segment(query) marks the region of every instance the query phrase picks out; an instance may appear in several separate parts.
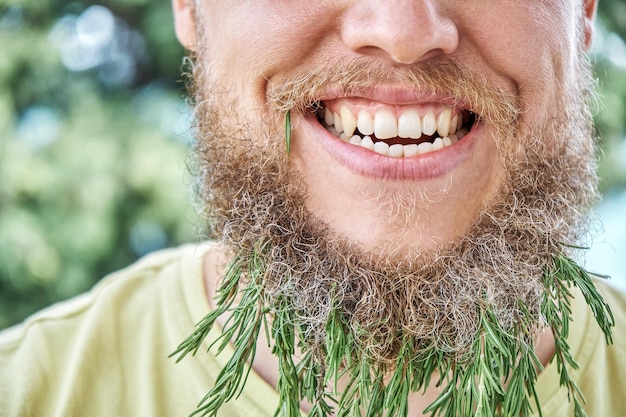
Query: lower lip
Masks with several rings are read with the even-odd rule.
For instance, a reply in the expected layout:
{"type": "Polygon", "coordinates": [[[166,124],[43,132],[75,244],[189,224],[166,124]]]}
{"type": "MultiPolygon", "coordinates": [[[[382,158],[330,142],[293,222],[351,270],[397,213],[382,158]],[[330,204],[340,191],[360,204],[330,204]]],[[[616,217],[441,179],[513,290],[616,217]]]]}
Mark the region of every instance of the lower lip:
{"type": "Polygon", "coordinates": [[[334,136],[322,126],[313,114],[306,117],[308,124],[314,128],[314,136],[332,158],[342,165],[361,176],[377,179],[404,181],[416,181],[433,179],[447,175],[470,157],[477,137],[482,128],[482,124],[475,124],[467,135],[451,146],[435,151],[411,157],[397,158],[381,155],[365,148],[347,143],[334,136]]]}

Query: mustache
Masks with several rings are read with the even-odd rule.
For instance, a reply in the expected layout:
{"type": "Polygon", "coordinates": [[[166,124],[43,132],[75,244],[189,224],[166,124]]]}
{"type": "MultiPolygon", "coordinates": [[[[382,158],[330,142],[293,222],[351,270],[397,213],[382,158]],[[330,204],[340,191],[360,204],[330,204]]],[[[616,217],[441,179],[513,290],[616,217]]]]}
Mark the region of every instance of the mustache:
{"type": "Polygon", "coordinates": [[[384,84],[389,84],[413,91],[417,94],[431,94],[458,105],[463,102],[463,107],[474,113],[480,118],[499,124],[510,125],[517,122],[520,112],[520,105],[514,95],[488,82],[484,75],[452,60],[429,61],[408,67],[393,67],[371,58],[361,57],[350,60],[340,57],[336,61],[316,66],[304,64],[285,76],[269,80],[267,91],[267,99],[270,109],[283,114],[288,111],[306,113],[318,107],[320,97],[331,95],[337,97],[351,97],[358,91],[384,84]]]}

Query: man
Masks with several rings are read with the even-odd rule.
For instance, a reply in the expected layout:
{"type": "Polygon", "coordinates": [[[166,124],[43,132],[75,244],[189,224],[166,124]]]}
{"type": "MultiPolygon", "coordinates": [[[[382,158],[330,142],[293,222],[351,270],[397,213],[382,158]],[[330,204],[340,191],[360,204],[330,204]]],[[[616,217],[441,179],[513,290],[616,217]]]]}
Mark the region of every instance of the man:
{"type": "Polygon", "coordinates": [[[199,187],[215,243],[159,253],[105,280],[91,294],[44,312],[2,336],[0,407],[7,415],[187,415],[191,413],[226,416],[315,415],[582,416],[621,416],[626,409],[622,371],[626,365],[626,297],[591,279],[572,259],[575,247],[585,236],[585,213],[596,198],[593,129],[589,108],[592,82],[584,52],[591,45],[595,0],[464,1],[434,0],[292,2],[288,1],[207,1],[173,0],[177,35],[191,55],[193,101],[196,108],[199,187]]]}

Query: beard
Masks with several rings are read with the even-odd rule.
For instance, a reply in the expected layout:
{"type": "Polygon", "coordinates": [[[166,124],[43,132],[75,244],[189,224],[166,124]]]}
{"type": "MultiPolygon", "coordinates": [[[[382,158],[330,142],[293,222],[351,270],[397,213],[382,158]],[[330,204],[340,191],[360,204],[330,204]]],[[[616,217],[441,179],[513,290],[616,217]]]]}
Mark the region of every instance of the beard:
{"type": "MultiPolygon", "coordinates": [[[[393,369],[410,339],[410,358],[436,351],[452,363],[463,365],[472,361],[476,342],[485,331],[484,320],[486,313],[497,327],[532,346],[537,333],[546,325],[541,308],[547,289],[543,277],[555,254],[566,253],[585,236],[586,211],[597,198],[592,117],[588,107],[592,84],[589,66],[582,59],[576,82],[562,84],[573,89],[559,91],[552,105],[561,110],[540,125],[524,124],[522,105],[506,94],[490,88],[482,78],[453,62],[432,63],[415,70],[390,73],[366,61],[298,72],[268,90],[268,108],[259,110],[258,120],[247,120],[240,110],[241,104],[216,80],[201,56],[193,70],[197,136],[195,167],[204,215],[208,220],[210,237],[222,242],[245,272],[261,258],[264,305],[274,314],[285,312],[298,333],[300,354],[311,357],[327,382],[331,344],[328,324],[338,316],[348,337],[350,354],[341,361],[366,363],[384,374],[393,369]],[[384,76],[415,86],[424,86],[470,104],[471,110],[488,123],[506,173],[495,196],[487,203],[463,236],[433,249],[408,253],[372,253],[346,236],[342,236],[308,210],[306,188],[299,172],[291,165],[285,150],[281,119],[284,112],[311,112],[317,92],[332,84],[346,91],[384,76]]],[[[389,207],[397,222],[407,222],[407,206],[419,204],[419,191],[378,199],[381,204],[389,207]]],[[[249,274],[243,273],[238,285],[243,289],[252,282],[249,274]]],[[[430,370],[433,376],[451,371],[445,368],[430,370]]]]}

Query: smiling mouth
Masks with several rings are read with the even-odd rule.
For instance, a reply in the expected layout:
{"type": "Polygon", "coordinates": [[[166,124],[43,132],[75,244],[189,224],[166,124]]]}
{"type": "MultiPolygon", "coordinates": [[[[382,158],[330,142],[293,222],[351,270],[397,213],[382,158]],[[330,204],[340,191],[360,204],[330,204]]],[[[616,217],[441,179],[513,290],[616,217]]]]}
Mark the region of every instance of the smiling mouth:
{"type": "Polygon", "coordinates": [[[373,109],[358,105],[350,105],[343,99],[315,103],[315,113],[320,124],[334,136],[351,145],[363,147],[381,155],[398,158],[411,157],[437,151],[453,145],[464,138],[479,120],[478,116],[472,111],[438,105],[420,106],[377,106],[373,109]]]}

